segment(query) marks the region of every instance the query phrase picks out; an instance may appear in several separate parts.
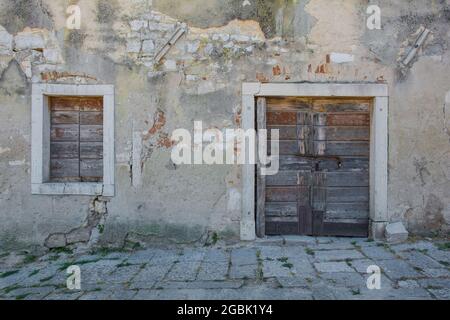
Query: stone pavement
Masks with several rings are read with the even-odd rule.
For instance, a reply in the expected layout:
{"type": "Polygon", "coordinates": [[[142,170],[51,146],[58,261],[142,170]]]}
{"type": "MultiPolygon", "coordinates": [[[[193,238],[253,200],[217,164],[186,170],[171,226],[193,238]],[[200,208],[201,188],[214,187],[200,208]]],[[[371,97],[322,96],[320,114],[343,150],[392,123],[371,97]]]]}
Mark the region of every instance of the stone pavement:
{"type": "Polygon", "coordinates": [[[105,249],[89,254],[76,254],[66,250],[57,250],[40,257],[24,252],[0,253],[0,299],[94,300],[164,299],[185,300],[210,299],[244,300],[249,299],[268,300],[293,299],[297,300],[364,299],[450,299],[450,242],[423,240],[396,245],[389,245],[362,239],[317,238],[307,237],[286,237],[224,247],[178,248],[166,249],[154,248],[131,252],[115,252],[105,249]],[[75,264],[81,268],[81,290],[68,290],[66,286],[67,268],[75,264]],[[382,270],[380,290],[368,290],[367,285],[367,267],[377,264],[382,270]]]}

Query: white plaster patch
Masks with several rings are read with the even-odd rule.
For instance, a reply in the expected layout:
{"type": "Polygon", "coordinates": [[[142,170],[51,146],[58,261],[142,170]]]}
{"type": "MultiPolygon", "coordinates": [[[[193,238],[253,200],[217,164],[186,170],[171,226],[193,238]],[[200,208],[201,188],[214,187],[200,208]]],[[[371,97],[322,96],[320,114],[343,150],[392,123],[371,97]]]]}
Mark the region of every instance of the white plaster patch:
{"type": "Polygon", "coordinates": [[[228,188],[228,203],[227,207],[229,212],[239,212],[241,209],[241,194],[238,189],[234,188],[230,188],[229,190],[228,188]]]}
{"type": "Polygon", "coordinates": [[[354,61],[354,56],[350,54],[340,53],[336,53],[334,52],[330,54],[330,61],[333,63],[338,63],[336,64],[345,63],[349,63],[354,61]]]}
{"type": "Polygon", "coordinates": [[[449,104],[450,104],[450,90],[448,93],[447,91],[446,99],[446,103],[449,104]]]}
{"type": "Polygon", "coordinates": [[[26,160],[13,160],[15,161],[10,161],[9,164],[9,166],[22,166],[26,164],[26,160]]]}
{"type": "Polygon", "coordinates": [[[11,151],[11,149],[9,148],[4,148],[0,147],[0,155],[11,151]]]}

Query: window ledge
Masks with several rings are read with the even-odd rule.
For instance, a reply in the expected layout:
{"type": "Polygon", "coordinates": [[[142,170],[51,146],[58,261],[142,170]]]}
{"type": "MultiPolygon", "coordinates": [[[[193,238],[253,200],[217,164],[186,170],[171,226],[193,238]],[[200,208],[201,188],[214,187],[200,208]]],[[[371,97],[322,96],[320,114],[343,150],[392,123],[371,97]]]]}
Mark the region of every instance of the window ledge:
{"type": "Polygon", "coordinates": [[[114,185],[105,185],[101,183],[45,183],[41,184],[32,184],[32,194],[37,195],[83,195],[102,196],[113,197],[115,192],[114,191],[114,185]]]}

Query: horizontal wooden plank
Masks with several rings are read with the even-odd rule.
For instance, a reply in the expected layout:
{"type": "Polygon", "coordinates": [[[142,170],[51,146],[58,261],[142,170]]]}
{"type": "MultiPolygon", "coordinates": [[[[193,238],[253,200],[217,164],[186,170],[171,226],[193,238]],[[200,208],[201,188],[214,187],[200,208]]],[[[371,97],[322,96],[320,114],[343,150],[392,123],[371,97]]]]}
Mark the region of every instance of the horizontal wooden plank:
{"type": "Polygon", "coordinates": [[[343,113],[337,113],[335,114],[324,114],[325,119],[322,121],[317,121],[316,119],[315,125],[339,126],[370,126],[370,113],[351,113],[347,114],[343,113]]]}
{"type": "MultiPolygon", "coordinates": [[[[339,127],[320,127],[316,126],[314,129],[314,139],[318,141],[370,141],[370,131],[368,127],[353,127],[349,126],[339,127]]],[[[310,127],[304,126],[301,130],[310,130],[310,127]]]]}
{"type": "Polygon", "coordinates": [[[78,142],[52,142],[50,146],[50,150],[51,158],[54,159],[78,159],[79,157],[79,146],[78,142]]]}
{"type": "Polygon", "coordinates": [[[299,184],[299,180],[298,171],[279,171],[276,175],[266,176],[266,185],[269,186],[296,186],[299,184]]]}
{"type": "Polygon", "coordinates": [[[297,126],[269,126],[267,127],[268,133],[268,139],[271,140],[272,138],[272,130],[279,130],[279,140],[297,140],[298,138],[297,126]]]}
{"type": "Polygon", "coordinates": [[[80,141],[85,142],[89,141],[98,142],[102,142],[103,140],[103,126],[86,125],[82,125],[81,127],[80,125],[80,141]]]}
{"type": "Polygon", "coordinates": [[[318,163],[319,165],[319,171],[336,171],[343,172],[353,170],[369,170],[369,158],[349,157],[339,157],[339,159],[319,159],[318,163]]]}
{"type": "Polygon", "coordinates": [[[103,143],[101,142],[81,142],[80,145],[80,158],[83,159],[102,159],[103,157],[103,143]]]}
{"type": "Polygon", "coordinates": [[[266,234],[269,235],[295,235],[299,234],[299,223],[293,222],[274,222],[266,221],[266,234]]]}
{"type": "Polygon", "coordinates": [[[297,200],[297,195],[298,191],[297,187],[267,187],[266,190],[266,202],[296,202],[297,200]]]}
{"type": "Polygon", "coordinates": [[[367,237],[369,232],[369,220],[355,223],[350,223],[326,222],[323,223],[323,235],[331,236],[354,237],[367,237]]]}
{"type": "Polygon", "coordinates": [[[50,97],[50,101],[51,111],[79,111],[80,107],[80,98],[76,97],[50,97]]]}
{"type": "Polygon", "coordinates": [[[316,112],[337,113],[338,112],[370,112],[370,102],[354,102],[343,101],[341,102],[315,101],[313,107],[313,111],[316,112]]]}
{"type": "Polygon", "coordinates": [[[370,142],[346,142],[326,141],[328,142],[314,141],[314,147],[316,154],[320,155],[331,156],[350,156],[369,157],[370,153],[370,142]]]}
{"type": "Polygon", "coordinates": [[[295,202],[268,202],[265,207],[265,211],[266,217],[296,217],[298,216],[297,211],[297,203],[295,202]]]}
{"type": "Polygon", "coordinates": [[[309,110],[312,108],[311,99],[294,97],[270,97],[266,98],[267,104],[267,109],[270,111],[277,110],[275,111],[282,110],[309,110]]]}
{"type": "Polygon", "coordinates": [[[282,155],[279,159],[279,166],[280,171],[291,170],[306,170],[311,171],[315,166],[315,160],[312,158],[307,158],[299,156],[289,155],[282,155]]]}
{"type": "Polygon", "coordinates": [[[279,159],[280,171],[293,170],[312,170],[316,168],[315,164],[318,163],[318,167],[319,171],[324,171],[326,170],[331,172],[336,171],[342,172],[349,171],[360,170],[364,171],[369,169],[369,158],[350,157],[352,158],[345,157],[341,157],[334,159],[318,158],[301,156],[291,155],[281,155],[279,159]]]}
{"type": "Polygon", "coordinates": [[[51,179],[58,178],[71,178],[77,180],[79,176],[79,161],[76,159],[63,159],[65,160],[57,159],[52,159],[50,162],[50,175],[51,179]]]}
{"type": "Polygon", "coordinates": [[[81,112],[80,115],[80,124],[83,125],[103,125],[103,112],[81,112]]]}
{"type": "Polygon", "coordinates": [[[297,112],[293,112],[287,111],[289,112],[267,112],[267,126],[286,125],[296,125],[297,123],[297,112]]]}
{"type": "Polygon", "coordinates": [[[100,158],[100,160],[92,160],[82,159],[80,162],[80,175],[82,178],[85,177],[103,177],[103,162],[100,158]]]}
{"type": "Polygon", "coordinates": [[[330,220],[349,219],[368,219],[370,213],[369,206],[369,202],[361,202],[359,203],[327,203],[327,206],[325,214],[325,218],[330,220]]]}
{"type": "Polygon", "coordinates": [[[330,172],[324,173],[326,176],[326,186],[331,187],[369,187],[369,171],[362,171],[354,172],[330,172]]]}
{"type": "Polygon", "coordinates": [[[79,112],[75,111],[56,111],[51,113],[51,123],[54,124],[78,124],[79,122],[79,112]]]}
{"type": "Polygon", "coordinates": [[[78,141],[79,139],[79,126],[78,124],[75,124],[71,125],[52,125],[51,128],[51,141],[78,141]]]}
{"type": "Polygon", "coordinates": [[[100,97],[87,97],[81,99],[80,111],[95,111],[99,112],[103,110],[103,99],[100,97]]]}
{"type": "Polygon", "coordinates": [[[290,223],[294,223],[298,224],[299,223],[299,219],[297,215],[293,216],[266,216],[265,222],[275,222],[290,223]]]}
{"type": "Polygon", "coordinates": [[[369,187],[328,187],[327,190],[327,203],[339,203],[360,202],[369,202],[369,187]]]}

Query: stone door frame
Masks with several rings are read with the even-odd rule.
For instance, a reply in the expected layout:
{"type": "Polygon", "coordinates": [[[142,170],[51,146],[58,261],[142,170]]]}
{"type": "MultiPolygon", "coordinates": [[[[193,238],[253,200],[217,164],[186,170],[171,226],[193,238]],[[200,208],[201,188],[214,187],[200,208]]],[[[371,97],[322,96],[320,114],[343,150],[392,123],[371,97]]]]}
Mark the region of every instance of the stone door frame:
{"type": "MultiPolygon", "coordinates": [[[[256,129],[256,97],[313,97],[334,98],[338,97],[349,98],[368,98],[373,99],[373,105],[371,113],[370,163],[370,237],[376,239],[384,238],[384,234],[388,219],[388,203],[387,199],[388,185],[388,127],[389,101],[388,86],[384,84],[376,84],[372,83],[366,84],[322,83],[259,83],[247,82],[242,84],[242,130],[256,129]]],[[[255,177],[256,165],[244,164],[242,168],[242,209],[240,225],[240,236],[242,241],[251,241],[256,239],[256,181],[255,177]]]]}

